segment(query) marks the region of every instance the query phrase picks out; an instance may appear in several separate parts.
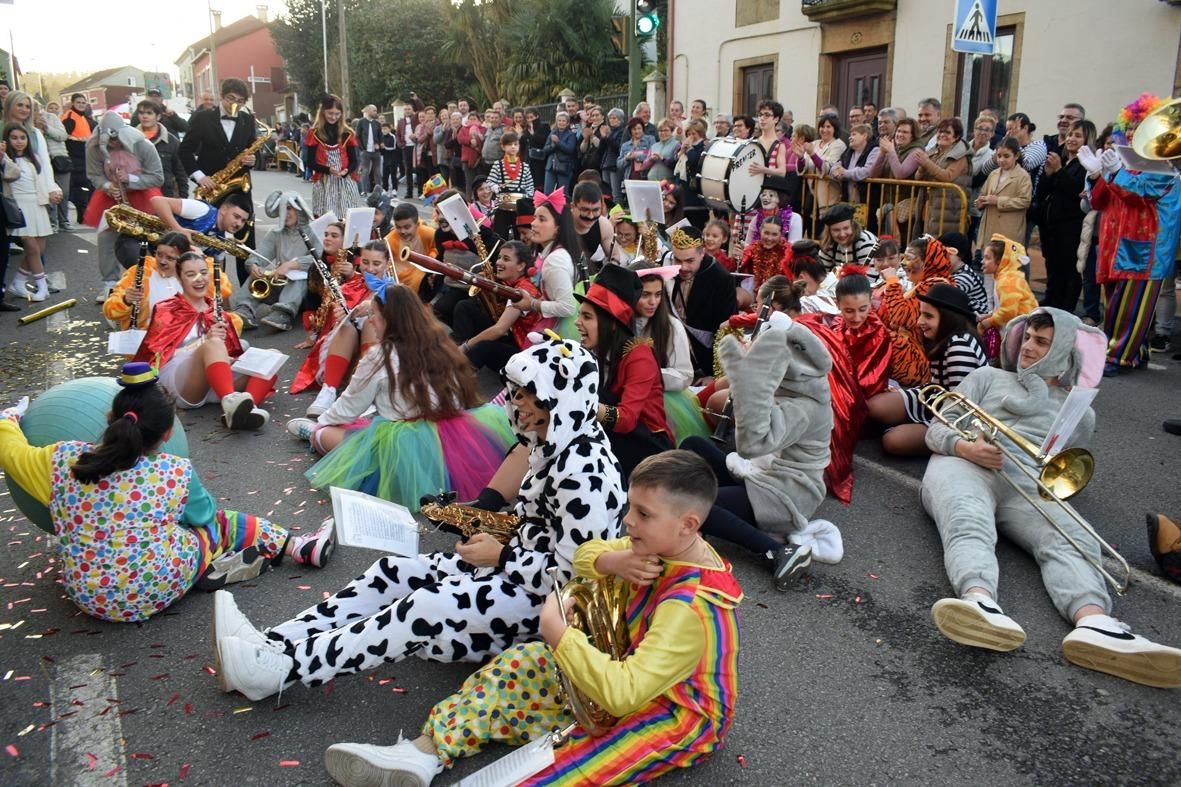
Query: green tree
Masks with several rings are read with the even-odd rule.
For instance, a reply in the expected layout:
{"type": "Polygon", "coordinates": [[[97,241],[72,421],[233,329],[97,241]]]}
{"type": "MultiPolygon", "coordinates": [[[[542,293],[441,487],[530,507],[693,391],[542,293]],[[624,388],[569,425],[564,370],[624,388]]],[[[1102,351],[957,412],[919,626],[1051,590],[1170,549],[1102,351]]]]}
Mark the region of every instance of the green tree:
{"type": "Polygon", "coordinates": [[[505,32],[522,4],[519,0],[452,0],[448,5],[449,36],[441,52],[447,60],[467,67],[473,74],[482,95],[474,97],[487,103],[505,96],[505,80],[510,51],[510,42],[505,32]]]}

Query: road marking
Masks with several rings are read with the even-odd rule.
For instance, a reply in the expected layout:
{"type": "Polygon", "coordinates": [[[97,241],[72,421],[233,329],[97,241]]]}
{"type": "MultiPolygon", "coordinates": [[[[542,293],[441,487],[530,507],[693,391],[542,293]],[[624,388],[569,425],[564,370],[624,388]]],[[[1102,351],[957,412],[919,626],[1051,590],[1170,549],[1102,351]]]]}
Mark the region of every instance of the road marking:
{"type": "MultiPolygon", "coordinates": [[[[874,460],[855,455],[852,462],[855,466],[881,475],[893,483],[907,488],[918,494],[921,490],[921,480],[874,460]]],[[[1131,571],[1130,586],[1145,585],[1158,592],[1181,601],[1181,586],[1156,575],[1132,566],[1131,571]]],[[[1114,576],[1118,578],[1123,571],[1122,566],[1105,556],[1103,561],[1105,569],[1114,576]]]]}
{"type": "Polygon", "coordinates": [[[77,714],[51,727],[51,784],[63,784],[125,787],[127,783],[126,763],[118,704],[104,714],[103,709],[112,706],[108,699],[119,700],[117,681],[108,675],[98,654],[80,654],[59,665],[51,689],[51,700],[54,713],[59,714],[75,710],[77,714]],[[89,768],[90,754],[94,757],[94,768],[89,768]],[[70,705],[74,700],[81,701],[82,705],[70,705]],[[118,773],[105,776],[116,768],[118,773]]]}
{"type": "Polygon", "coordinates": [[[66,291],[67,283],[66,273],[63,271],[53,271],[46,274],[47,282],[50,288],[66,291]]]}
{"type": "Polygon", "coordinates": [[[1166,371],[1168,367],[1164,366],[1164,365],[1152,363],[1151,362],[1147,364],[1147,368],[1151,370],[1158,371],[1166,371]]]}

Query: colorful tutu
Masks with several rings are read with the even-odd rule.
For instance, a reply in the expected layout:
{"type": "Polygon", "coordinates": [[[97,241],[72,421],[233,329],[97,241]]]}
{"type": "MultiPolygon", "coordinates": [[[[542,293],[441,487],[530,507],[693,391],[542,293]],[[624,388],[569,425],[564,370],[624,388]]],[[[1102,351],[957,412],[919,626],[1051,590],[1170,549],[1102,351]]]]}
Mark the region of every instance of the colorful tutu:
{"type": "Polygon", "coordinates": [[[664,392],[664,400],[666,417],[673,435],[674,444],[678,446],[687,438],[691,436],[709,437],[713,430],[705,422],[701,404],[697,397],[686,389],[678,392],[664,392]]]}
{"type": "Polygon", "coordinates": [[[475,498],[492,477],[515,439],[503,408],[486,403],[452,418],[439,421],[390,421],[379,417],[348,435],[342,443],[307,471],[306,475],[316,489],[326,489],[333,486],[361,491],[401,504],[416,512],[422,496],[455,489],[461,501],[475,498]]]}
{"type": "MultiPolygon", "coordinates": [[[[563,339],[567,339],[575,341],[581,341],[581,337],[575,326],[575,322],[577,318],[577,311],[578,303],[575,302],[576,309],[574,314],[570,316],[561,318],[554,329],[563,339]]],[[[574,293],[581,295],[585,295],[587,287],[586,282],[575,282],[574,289],[574,293]]]]}

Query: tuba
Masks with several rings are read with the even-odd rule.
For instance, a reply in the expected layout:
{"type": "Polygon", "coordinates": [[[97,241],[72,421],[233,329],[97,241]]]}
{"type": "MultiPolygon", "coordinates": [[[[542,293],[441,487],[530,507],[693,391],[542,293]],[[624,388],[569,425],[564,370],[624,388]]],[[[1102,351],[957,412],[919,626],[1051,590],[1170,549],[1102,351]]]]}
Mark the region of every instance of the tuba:
{"type": "Polygon", "coordinates": [[[1075,538],[1056,522],[1044,505],[1023,489],[1014,478],[1002,470],[996,471],[1074,548],[1097,570],[1120,596],[1128,589],[1131,577],[1129,563],[1066,501],[1086,488],[1094,472],[1094,457],[1085,448],[1072,448],[1050,455],[1042,453],[1040,448],[960,393],[932,383],[919,390],[918,401],[931,412],[934,418],[957,433],[963,439],[970,442],[981,438],[994,445],[1034,484],[1042,501],[1055,504],[1100,545],[1101,550],[1120,566],[1125,578],[1121,582],[1082,548],[1075,538]],[[1004,437],[1035,463],[1036,471],[1020,461],[1020,457],[999,441],[997,437],[1004,437]],[[959,415],[952,413],[952,409],[961,411],[959,415]]]}
{"type": "Polygon", "coordinates": [[[1146,116],[1138,125],[1132,139],[1132,145],[1134,152],[1143,158],[1153,160],[1167,160],[1181,157],[1181,98],[1167,102],[1146,116]]]}
{"type": "MultiPolygon", "coordinates": [[[[608,576],[598,579],[574,578],[560,589],[555,589],[560,610],[570,626],[586,634],[593,645],[616,661],[622,661],[629,653],[631,644],[627,618],[629,583],[617,577],[608,576]]],[[[592,737],[602,736],[616,724],[618,719],[593,702],[558,668],[558,675],[563,701],[567,704],[580,727],[592,737]]],[[[564,740],[569,730],[557,734],[564,740]]],[[[552,568],[548,570],[553,575],[557,568],[552,568]]]]}

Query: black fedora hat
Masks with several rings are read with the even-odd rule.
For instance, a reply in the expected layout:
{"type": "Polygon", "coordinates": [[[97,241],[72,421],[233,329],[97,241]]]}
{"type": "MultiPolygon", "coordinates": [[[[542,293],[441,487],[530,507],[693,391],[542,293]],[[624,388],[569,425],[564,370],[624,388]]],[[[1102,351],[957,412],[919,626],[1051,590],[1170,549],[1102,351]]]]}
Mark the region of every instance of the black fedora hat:
{"type": "Polygon", "coordinates": [[[942,283],[936,283],[924,294],[918,294],[919,300],[941,309],[950,310],[974,321],[976,317],[967,294],[953,285],[942,283]]]}
{"type": "Polygon", "coordinates": [[[575,293],[574,297],[580,302],[590,302],[603,309],[627,330],[631,332],[635,306],[642,294],[643,287],[638,275],[629,269],[610,262],[599,272],[585,295],[575,293]]]}

